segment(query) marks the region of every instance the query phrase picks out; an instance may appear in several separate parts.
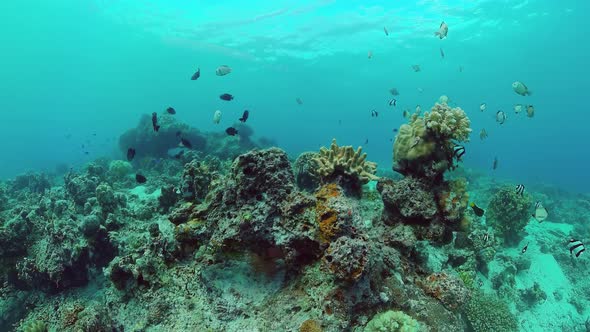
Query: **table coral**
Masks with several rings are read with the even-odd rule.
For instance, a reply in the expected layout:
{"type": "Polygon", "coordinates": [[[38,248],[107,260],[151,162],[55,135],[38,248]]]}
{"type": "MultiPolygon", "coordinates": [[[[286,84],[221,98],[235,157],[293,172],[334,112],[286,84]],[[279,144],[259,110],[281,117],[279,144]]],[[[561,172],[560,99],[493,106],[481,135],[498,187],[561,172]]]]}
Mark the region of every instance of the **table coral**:
{"type": "Polygon", "coordinates": [[[367,154],[362,152],[361,146],[355,151],[352,146],[338,146],[334,138],[329,148],[321,147],[318,157],[314,158],[318,165],[316,173],[323,182],[330,182],[340,179],[344,180],[342,184],[348,184],[354,192],[358,192],[363,184],[365,184],[372,180],[376,180],[379,178],[375,175],[377,168],[377,164],[366,160],[367,154]]]}

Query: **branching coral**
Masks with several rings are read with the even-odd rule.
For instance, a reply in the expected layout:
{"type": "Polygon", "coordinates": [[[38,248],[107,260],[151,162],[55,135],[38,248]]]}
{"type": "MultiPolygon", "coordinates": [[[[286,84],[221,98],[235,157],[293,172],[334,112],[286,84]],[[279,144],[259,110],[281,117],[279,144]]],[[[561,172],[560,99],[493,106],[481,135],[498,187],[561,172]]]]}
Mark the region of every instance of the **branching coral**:
{"type": "Polygon", "coordinates": [[[464,111],[459,108],[451,108],[446,104],[437,104],[432,109],[421,117],[417,114],[412,115],[409,124],[402,125],[394,143],[394,169],[402,174],[426,178],[441,182],[443,173],[447,170],[453,168],[454,149],[457,143],[468,141],[471,132],[470,121],[464,111]]]}
{"type": "Polygon", "coordinates": [[[315,172],[323,182],[330,182],[341,178],[355,190],[359,190],[362,185],[367,183],[372,180],[376,180],[379,178],[375,175],[377,168],[377,164],[366,160],[366,153],[362,153],[362,148],[360,147],[355,151],[352,146],[338,146],[334,138],[329,149],[324,147],[321,148],[318,156],[314,158],[318,166],[315,172]]]}
{"type": "Polygon", "coordinates": [[[465,307],[465,313],[469,324],[474,332],[494,331],[497,332],[509,332],[517,330],[517,321],[515,317],[510,311],[507,305],[497,297],[485,294],[481,292],[473,295],[465,307]]]}
{"type": "Polygon", "coordinates": [[[389,310],[385,312],[375,315],[369,322],[364,329],[364,332],[417,332],[421,330],[421,326],[419,322],[410,316],[400,311],[389,310]]]}
{"type": "Polygon", "coordinates": [[[530,219],[530,213],[529,212],[532,201],[530,195],[526,194],[522,195],[518,194],[514,188],[501,188],[492,198],[488,206],[486,213],[487,220],[493,227],[496,233],[502,237],[507,245],[512,245],[517,244],[522,237],[522,231],[530,219]]]}

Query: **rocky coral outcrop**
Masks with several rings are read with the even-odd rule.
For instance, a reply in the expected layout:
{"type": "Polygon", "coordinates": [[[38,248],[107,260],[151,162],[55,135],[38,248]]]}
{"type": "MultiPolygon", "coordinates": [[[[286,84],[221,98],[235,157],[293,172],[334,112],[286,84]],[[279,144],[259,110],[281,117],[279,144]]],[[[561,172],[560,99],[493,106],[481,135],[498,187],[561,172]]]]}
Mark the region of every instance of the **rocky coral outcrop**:
{"type": "Polygon", "coordinates": [[[505,187],[496,192],[488,205],[486,212],[487,222],[492,225],[496,234],[503,239],[505,244],[509,246],[516,245],[523,237],[523,231],[525,227],[530,219],[530,212],[532,204],[531,196],[528,193],[518,194],[514,188],[505,187]]]}
{"type": "Polygon", "coordinates": [[[365,271],[366,266],[368,262],[368,256],[369,252],[367,240],[364,236],[359,236],[353,237],[343,236],[332,242],[331,242],[323,258],[324,262],[337,279],[347,282],[354,282],[358,281],[365,271]]]}
{"type": "Polygon", "coordinates": [[[316,172],[315,171],[318,166],[317,159],[320,155],[316,152],[304,152],[299,155],[295,162],[294,167],[294,172],[297,186],[301,189],[308,191],[312,191],[316,190],[320,182],[316,172]]]}
{"type": "Polygon", "coordinates": [[[404,312],[390,310],[379,314],[378,314],[373,317],[364,328],[364,332],[419,332],[423,328],[419,322],[404,312]]]}
{"type": "Polygon", "coordinates": [[[363,184],[365,184],[372,180],[376,180],[379,178],[375,175],[378,164],[366,160],[366,153],[362,153],[362,148],[359,146],[355,152],[352,146],[338,146],[334,138],[329,148],[321,147],[319,155],[314,158],[318,166],[315,171],[317,175],[323,183],[336,181],[346,189],[350,189],[352,193],[359,193],[363,184]]]}
{"type": "Polygon", "coordinates": [[[388,179],[383,179],[378,182],[377,188],[381,195],[384,205],[384,221],[388,224],[392,224],[400,221],[425,224],[434,219],[438,213],[438,209],[435,194],[430,190],[431,188],[424,182],[412,177],[406,177],[399,181],[395,181],[388,179]]]}

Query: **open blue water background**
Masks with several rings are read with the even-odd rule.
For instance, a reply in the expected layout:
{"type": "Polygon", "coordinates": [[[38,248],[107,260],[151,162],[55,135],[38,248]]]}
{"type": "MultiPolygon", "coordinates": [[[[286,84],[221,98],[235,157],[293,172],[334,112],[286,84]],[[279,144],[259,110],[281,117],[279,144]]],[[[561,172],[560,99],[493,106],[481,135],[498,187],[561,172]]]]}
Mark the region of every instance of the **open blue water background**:
{"type": "Polygon", "coordinates": [[[246,107],[251,113],[249,123],[258,135],[275,138],[279,146],[294,154],[329,144],[333,136],[343,145],[363,145],[370,158],[384,168],[391,168],[393,129],[403,124],[402,110],[420,105],[426,111],[443,93],[469,113],[474,131],[465,158],[465,166],[490,172],[494,156],[500,160],[495,175],[521,183],[550,183],[569,190],[586,191],[590,183],[588,142],[590,57],[588,12],[590,5],[587,1],[370,1],[180,1],[40,1],[3,1],[0,5],[0,68],[0,149],[0,177],[10,177],[27,170],[52,170],[61,162],[75,167],[100,156],[121,157],[116,143],[121,132],[136,125],[142,113],[161,112],[170,105],[176,108],[180,119],[204,131],[221,131],[234,123],[246,107]],[[533,104],[537,111],[533,119],[512,112],[514,103],[533,104]],[[529,98],[515,94],[510,85],[520,79],[534,92],[529,98]],[[440,40],[433,35],[442,20],[449,24],[448,39],[440,40]],[[232,74],[218,78],[214,69],[224,63],[234,68],[232,74]],[[503,126],[494,122],[495,111],[504,110],[509,118],[503,126]],[[399,89],[398,107],[388,107],[392,87],[399,89]],[[223,110],[223,124],[214,125],[211,118],[216,109],[223,110]],[[236,96],[232,102],[223,102],[217,97],[225,91],[236,96]],[[198,66],[203,74],[197,82],[189,79],[198,66]],[[482,142],[477,135],[485,127],[490,137],[482,142]],[[410,66],[418,63],[423,71],[415,73],[410,66]],[[480,103],[487,102],[487,111],[479,112],[480,103]],[[369,116],[372,109],[379,111],[379,118],[369,116]],[[446,57],[441,59],[439,48],[444,50],[446,57]],[[294,102],[299,96],[304,105],[294,102]]]}

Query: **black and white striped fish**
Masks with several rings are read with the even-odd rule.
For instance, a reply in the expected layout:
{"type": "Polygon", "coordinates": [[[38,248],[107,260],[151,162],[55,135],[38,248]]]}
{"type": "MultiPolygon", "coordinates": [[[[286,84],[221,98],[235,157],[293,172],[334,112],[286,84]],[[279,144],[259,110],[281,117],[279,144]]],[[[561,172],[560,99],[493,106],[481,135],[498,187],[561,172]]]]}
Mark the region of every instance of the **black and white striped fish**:
{"type": "Polygon", "coordinates": [[[522,196],[523,195],[525,190],[525,186],[521,184],[520,184],[516,186],[516,193],[522,196]]]}
{"type": "Polygon", "coordinates": [[[394,98],[392,98],[389,102],[389,106],[396,106],[396,104],[397,100],[394,98]]]}
{"type": "Polygon", "coordinates": [[[576,257],[578,257],[585,251],[585,247],[583,243],[579,240],[573,238],[569,240],[569,245],[570,255],[575,254],[576,257]]]}
{"type": "Polygon", "coordinates": [[[465,147],[461,145],[456,145],[458,146],[455,146],[453,155],[458,159],[456,160],[460,160],[463,155],[464,155],[466,151],[465,152],[465,147]]]}

